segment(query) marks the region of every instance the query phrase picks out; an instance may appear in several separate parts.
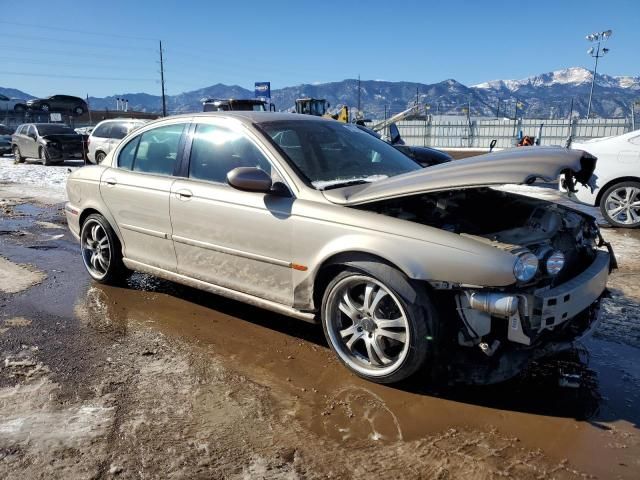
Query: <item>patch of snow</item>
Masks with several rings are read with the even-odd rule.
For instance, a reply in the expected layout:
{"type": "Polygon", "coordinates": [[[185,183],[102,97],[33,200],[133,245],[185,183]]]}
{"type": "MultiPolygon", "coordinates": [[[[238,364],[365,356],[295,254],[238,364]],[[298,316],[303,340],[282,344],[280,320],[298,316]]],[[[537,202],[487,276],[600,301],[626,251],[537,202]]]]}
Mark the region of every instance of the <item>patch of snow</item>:
{"type": "Polygon", "coordinates": [[[82,161],[69,161],[59,165],[47,166],[28,160],[24,163],[20,164],[15,164],[12,156],[0,156],[0,185],[5,184],[11,184],[35,186],[52,192],[52,196],[64,199],[66,196],[65,186],[68,175],[74,170],[82,166],[82,161]]]}

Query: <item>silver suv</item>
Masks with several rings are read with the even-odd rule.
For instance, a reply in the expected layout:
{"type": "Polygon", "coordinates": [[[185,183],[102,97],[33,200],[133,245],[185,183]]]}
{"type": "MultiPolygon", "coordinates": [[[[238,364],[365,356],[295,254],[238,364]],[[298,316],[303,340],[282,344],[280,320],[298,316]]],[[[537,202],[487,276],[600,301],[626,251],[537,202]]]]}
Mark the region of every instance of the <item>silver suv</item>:
{"type": "Polygon", "coordinates": [[[89,162],[96,164],[101,163],[108,153],[129,133],[147,123],[145,120],[135,119],[109,119],[101,122],[94,128],[88,140],[88,152],[87,157],[89,162]]]}

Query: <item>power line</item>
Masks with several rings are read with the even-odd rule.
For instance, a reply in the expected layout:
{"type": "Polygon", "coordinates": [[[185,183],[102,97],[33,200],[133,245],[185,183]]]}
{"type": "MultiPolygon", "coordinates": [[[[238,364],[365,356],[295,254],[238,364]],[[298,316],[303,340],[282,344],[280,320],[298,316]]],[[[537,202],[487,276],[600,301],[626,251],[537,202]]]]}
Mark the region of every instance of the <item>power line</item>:
{"type": "Polygon", "coordinates": [[[70,29],[58,27],[54,27],[49,25],[42,25],[23,23],[12,21],[0,21],[0,24],[2,24],[34,28],[46,30],[53,30],[86,35],[103,36],[103,37],[118,38],[134,39],[148,41],[156,41],[158,40],[153,38],[107,33],[102,33],[94,31],[87,31],[70,29]]]}
{"type": "Polygon", "coordinates": [[[140,58],[131,55],[123,54],[115,55],[91,52],[84,52],[76,50],[70,51],[56,50],[44,49],[33,47],[28,47],[9,45],[0,45],[0,49],[7,49],[3,51],[14,51],[12,50],[21,51],[34,52],[46,54],[54,54],[64,56],[72,56],[76,58],[80,55],[85,55],[94,58],[114,58],[122,60],[122,59],[127,57],[132,58],[140,58]]]}
{"type": "MultiPolygon", "coordinates": [[[[47,42],[51,42],[67,44],[78,45],[78,40],[66,40],[52,37],[34,36],[9,33],[10,38],[14,38],[30,40],[43,40],[47,42]]],[[[148,47],[139,47],[128,45],[109,45],[82,41],[80,45],[96,48],[119,49],[133,50],[150,51],[156,51],[152,48],[148,47]]]]}
{"type": "MultiPolygon", "coordinates": [[[[0,56],[0,60],[7,60],[13,63],[17,63],[37,65],[44,65],[60,67],[83,68],[123,68],[123,65],[94,64],[80,63],[73,63],[57,62],[55,61],[49,62],[37,60],[31,60],[15,57],[0,56]]],[[[126,65],[126,70],[140,70],[150,72],[153,67],[138,67],[126,65]]]]}
{"type": "Polygon", "coordinates": [[[0,74],[19,76],[51,77],[56,78],[88,79],[93,80],[125,81],[142,81],[157,82],[157,79],[149,78],[129,78],[94,76],[66,75],[55,74],[47,73],[45,74],[29,72],[22,72],[0,71],[0,74]]]}

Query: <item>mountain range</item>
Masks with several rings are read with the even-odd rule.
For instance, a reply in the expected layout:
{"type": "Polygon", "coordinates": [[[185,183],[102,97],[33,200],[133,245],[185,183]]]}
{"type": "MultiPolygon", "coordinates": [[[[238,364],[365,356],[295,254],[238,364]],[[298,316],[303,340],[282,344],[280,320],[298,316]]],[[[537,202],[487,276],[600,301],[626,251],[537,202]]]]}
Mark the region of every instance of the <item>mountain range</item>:
{"type": "MultiPolygon", "coordinates": [[[[513,117],[517,101],[520,114],[532,118],[567,117],[572,109],[573,115],[585,117],[593,72],[581,67],[573,67],[516,80],[495,80],[468,86],[451,79],[432,84],[398,81],[364,80],[360,82],[360,104],[366,117],[381,118],[387,113],[398,113],[414,103],[418,94],[421,103],[428,105],[432,114],[461,114],[468,105],[472,116],[490,116],[513,117]]],[[[600,117],[624,117],[630,115],[631,103],[640,100],[640,76],[611,76],[597,74],[591,111],[600,117]]],[[[292,109],[296,98],[308,96],[327,99],[333,109],[344,104],[355,110],[358,103],[358,79],[347,79],[337,82],[299,85],[272,90],[272,101],[278,110],[292,109]]],[[[203,98],[253,98],[255,92],[236,85],[216,84],[202,89],[166,96],[167,109],[169,113],[183,113],[201,111],[203,98]]],[[[131,110],[161,112],[161,96],[144,93],[122,93],[106,97],[89,97],[91,108],[98,110],[115,109],[117,98],[127,98],[131,110]]],[[[0,87],[0,92],[11,97],[34,98],[28,94],[15,89],[0,87]]]]}

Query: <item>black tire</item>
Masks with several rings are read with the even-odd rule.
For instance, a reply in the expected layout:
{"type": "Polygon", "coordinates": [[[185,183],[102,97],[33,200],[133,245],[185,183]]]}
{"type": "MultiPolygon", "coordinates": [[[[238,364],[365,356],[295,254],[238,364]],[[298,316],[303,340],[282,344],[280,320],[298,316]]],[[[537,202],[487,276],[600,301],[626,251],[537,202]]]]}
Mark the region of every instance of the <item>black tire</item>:
{"type": "Polygon", "coordinates": [[[13,148],[14,158],[14,163],[18,164],[20,163],[24,163],[26,158],[21,155],[19,147],[15,144],[13,148]]]}
{"type": "Polygon", "coordinates": [[[49,104],[44,103],[40,105],[40,110],[44,112],[48,112],[50,111],[50,107],[49,104]]]}
{"type": "MultiPolygon", "coordinates": [[[[437,356],[438,333],[438,318],[424,286],[417,285],[396,269],[381,262],[363,262],[364,268],[358,268],[358,261],[348,265],[329,283],[323,294],[321,313],[321,320],[325,336],[331,348],[343,365],[357,375],[370,381],[383,384],[389,384],[401,381],[411,376],[423,367],[429,359],[435,360],[437,356]],[[400,327],[400,332],[406,332],[408,339],[395,360],[390,355],[386,361],[392,360],[392,364],[384,365],[380,360],[384,357],[374,354],[374,363],[369,358],[369,366],[355,355],[350,354],[359,340],[351,341],[356,335],[369,336],[369,342],[376,342],[376,331],[379,340],[381,332],[378,327],[380,319],[376,320],[375,312],[371,313],[370,319],[360,321],[374,321],[373,333],[367,333],[362,330],[370,331],[371,325],[358,327],[353,336],[345,337],[344,332],[357,327],[356,322],[349,326],[350,316],[335,311],[336,298],[343,298],[340,288],[350,282],[369,281],[363,279],[370,279],[388,291],[383,295],[389,295],[389,301],[405,310],[401,314],[406,326],[400,327]],[[341,315],[347,321],[337,328],[336,323],[341,315]],[[351,342],[353,347],[348,347],[347,337],[351,342]]],[[[371,349],[365,345],[367,353],[371,355],[371,349]]],[[[379,342],[375,351],[381,351],[379,342]]],[[[434,373],[437,366],[433,365],[434,373]]],[[[384,330],[389,327],[379,327],[384,330]]],[[[384,354],[388,353],[382,349],[384,354]]]]}
{"type": "Polygon", "coordinates": [[[26,106],[22,104],[16,104],[14,107],[14,112],[23,112],[26,110],[26,106]]]}
{"type": "Polygon", "coordinates": [[[107,155],[103,152],[96,152],[95,158],[96,164],[100,164],[104,159],[106,156],[107,155]]]}
{"type": "Polygon", "coordinates": [[[80,235],[81,241],[81,253],[85,267],[89,275],[96,281],[100,283],[112,285],[118,285],[123,283],[132,272],[124,266],[122,259],[122,248],[117,236],[106,219],[100,214],[95,213],[90,215],[82,222],[80,235]],[[89,250],[86,248],[88,244],[88,239],[91,233],[90,231],[95,225],[99,225],[108,238],[109,256],[108,267],[98,274],[92,267],[90,257],[88,256],[89,250]]]}
{"type": "Polygon", "coordinates": [[[75,114],[79,116],[83,114],[85,110],[84,109],[83,107],[77,106],[79,107],[75,107],[73,111],[75,114]]]}
{"type": "Polygon", "coordinates": [[[41,146],[40,148],[39,146],[39,157],[42,162],[43,166],[48,166],[52,165],[52,162],[49,154],[46,148],[41,146]]]}
{"type": "Polygon", "coordinates": [[[626,228],[636,228],[640,227],[640,206],[627,208],[623,208],[618,215],[612,215],[616,205],[629,205],[640,202],[640,182],[636,181],[624,181],[613,185],[606,189],[601,197],[599,206],[602,214],[606,221],[615,227],[626,228]],[[621,192],[627,192],[623,198],[621,192]],[[631,198],[626,198],[626,196],[631,196],[631,198]],[[623,202],[618,201],[623,199],[623,202]]]}

